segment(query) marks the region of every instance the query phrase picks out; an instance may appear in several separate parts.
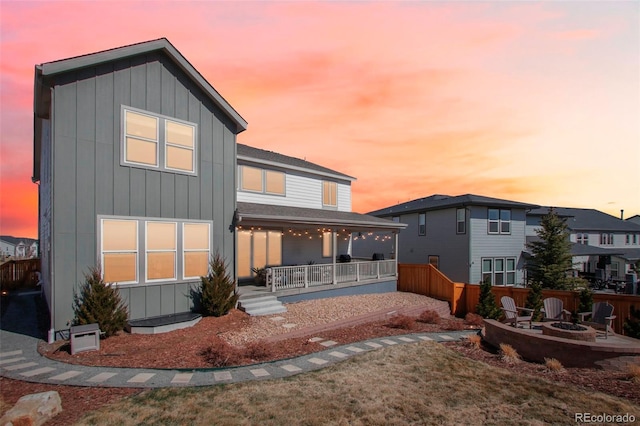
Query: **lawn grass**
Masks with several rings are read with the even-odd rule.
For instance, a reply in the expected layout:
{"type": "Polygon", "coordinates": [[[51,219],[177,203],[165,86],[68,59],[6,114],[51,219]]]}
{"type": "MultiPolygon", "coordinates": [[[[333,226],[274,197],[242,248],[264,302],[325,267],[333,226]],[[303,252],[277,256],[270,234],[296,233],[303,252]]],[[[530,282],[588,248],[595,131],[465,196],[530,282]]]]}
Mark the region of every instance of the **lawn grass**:
{"type": "Polygon", "coordinates": [[[120,425],[285,425],[394,425],[417,424],[490,424],[510,425],[575,424],[574,412],[618,414],[630,413],[640,419],[640,409],[629,402],[603,394],[583,391],[573,387],[526,376],[519,377],[507,371],[468,359],[437,343],[425,342],[418,344],[404,345],[371,352],[321,370],[284,379],[196,388],[171,388],[147,391],[86,415],[78,424],[120,425]]]}

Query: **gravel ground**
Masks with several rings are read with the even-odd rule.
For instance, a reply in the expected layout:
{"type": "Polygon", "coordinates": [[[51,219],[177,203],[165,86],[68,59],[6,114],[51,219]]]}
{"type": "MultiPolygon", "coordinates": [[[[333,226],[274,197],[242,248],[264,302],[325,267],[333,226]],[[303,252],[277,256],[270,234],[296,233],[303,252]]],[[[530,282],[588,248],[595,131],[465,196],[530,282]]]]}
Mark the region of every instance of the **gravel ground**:
{"type": "Polygon", "coordinates": [[[259,340],[267,337],[291,332],[300,329],[333,322],[381,310],[387,308],[391,311],[396,308],[420,305],[424,306],[435,305],[442,302],[418,294],[399,292],[388,293],[338,297],[286,304],[287,312],[274,315],[253,317],[249,317],[246,328],[223,333],[219,335],[233,345],[241,345],[250,341],[259,340]]]}

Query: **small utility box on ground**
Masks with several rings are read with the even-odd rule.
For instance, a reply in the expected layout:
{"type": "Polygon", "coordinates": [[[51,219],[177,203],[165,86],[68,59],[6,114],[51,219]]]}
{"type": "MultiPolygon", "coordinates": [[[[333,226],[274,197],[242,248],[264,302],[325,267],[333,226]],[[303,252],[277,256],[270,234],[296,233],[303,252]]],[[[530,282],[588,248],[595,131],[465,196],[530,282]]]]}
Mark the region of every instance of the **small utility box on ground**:
{"type": "Polygon", "coordinates": [[[99,325],[96,323],[86,325],[72,326],[70,330],[71,355],[81,352],[100,349],[100,332],[99,325]]]}

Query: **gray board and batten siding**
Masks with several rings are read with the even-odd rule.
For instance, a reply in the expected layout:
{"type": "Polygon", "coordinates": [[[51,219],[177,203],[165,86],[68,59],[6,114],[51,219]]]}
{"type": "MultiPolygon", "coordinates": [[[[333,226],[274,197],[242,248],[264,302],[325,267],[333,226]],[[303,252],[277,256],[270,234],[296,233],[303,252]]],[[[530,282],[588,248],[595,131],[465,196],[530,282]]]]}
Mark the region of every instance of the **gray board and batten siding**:
{"type": "MultiPolygon", "coordinates": [[[[66,329],[73,316],[72,302],[74,294],[90,267],[98,266],[99,216],[110,216],[202,220],[212,222],[210,248],[232,262],[234,254],[233,220],[236,200],[235,183],[236,134],[246,128],[246,123],[164,38],[92,55],[70,59],[67,69],[63,60],[36,67],[36,107],[34,149],[34,181],[41,180],[40,207],[42,237],[48,237],[49,254],[43,253],[45,289],[52,314],[52,327],[57,331],[66,329]],[[122,107],[130,107],[191,122],[196,125],[196,176],[139,168],[121,164],[122,107]]],[[[189,293],[191,283],[178,281],[170,283],[121,286],[120,291],[133,319],[189,311],[191,304],[189,293]]]]}

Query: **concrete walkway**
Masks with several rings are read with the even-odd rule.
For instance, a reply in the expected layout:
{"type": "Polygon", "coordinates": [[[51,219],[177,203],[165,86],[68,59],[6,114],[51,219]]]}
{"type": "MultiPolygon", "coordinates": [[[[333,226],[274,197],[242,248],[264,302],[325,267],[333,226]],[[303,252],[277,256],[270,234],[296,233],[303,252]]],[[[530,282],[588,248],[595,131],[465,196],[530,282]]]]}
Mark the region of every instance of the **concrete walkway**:
{"type": "Polygon", "coordinates": [[[36,315],[36,295],[19,295],[10,297],[18,298],[19,302],[12,300],[6,312],[2,313],[0,324],[0,376],[25,381],[52,384],[60,384],[78,386],[103,387],[159,388],[177,386],[208,386],[223,383],[234,383],[287,377],[323,368],[366,352],[390,346],[429,341],[441,342],[458,340],[470,336],[474,331],[460,331],[437,333],[420,333],[378,338],[365,341],[341,345],[337,342],[320,338],[315,338],[318,343],[328,348],[324,351],[293,358],[245,366],[213,369],[156,369],[93,367],[70,364],[52,360],[40,355],[37,350],[37,345],[40,340],[32,328],[37,322],[28,318],[36,315]],[[15,331],[17,323],[23,324],[15,331]]]}

